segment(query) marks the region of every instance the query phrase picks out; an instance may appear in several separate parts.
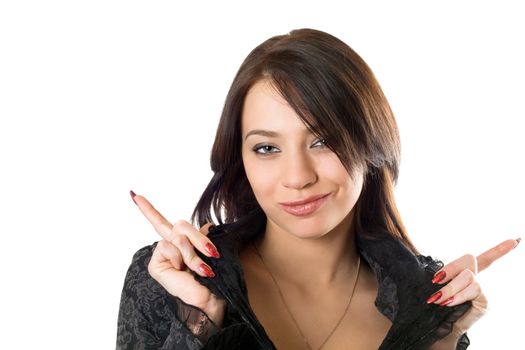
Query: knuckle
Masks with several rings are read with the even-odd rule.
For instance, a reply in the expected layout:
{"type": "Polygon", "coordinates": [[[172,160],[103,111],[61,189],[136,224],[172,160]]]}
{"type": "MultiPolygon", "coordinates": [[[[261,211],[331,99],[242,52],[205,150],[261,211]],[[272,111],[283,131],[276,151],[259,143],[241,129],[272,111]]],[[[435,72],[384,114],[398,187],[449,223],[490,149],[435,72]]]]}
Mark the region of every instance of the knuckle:
{"type": "Polygon", "coordinates": [[[468,283],[471,283],[475,281],[476,277],[473,271],[469,269],[465,269],[463,272],[464,275],[468,283]]]}
{"type": "Polygon", "coordinates": [[[162,250],[166,249],[169,243],[169,242],[163,239],[158,242],[156,247],[155,250],[160,249],[158,250],[162,250]]]}
{"type": "Polygon", "coordinates": [[[477,259],[475,255],[469,253],[469,254],[464,255],[463,258],[468,266],[468,268],[474,269],[476,272],[478,268],[478,264],[477,259]]]}
{"type": "Polygon", "coordinates": [[[482,293],[482,289],[479,283],[477,282],[476,281],[473,285],[474,290],[477,295],[478,293],[478,295],[482,293]]]}
{"type": "Polygon", "coordinates": [[[465,254],[463,257],[468,263],[473,264],[476,262],[476,257],[472,254],[465,254]]]}
{"type": "Polygon", "coordinates": [[[179,231],[183,229],[188,223],[188,222],[182,219],[180,219],[176,221],[175,222],[173,225],[173,230],[175,230],[179,231]]]}
{"type": "Polygon", "coordinates": [[[442,298],[445,299],[449,298],[451,295],[455,294],[453,289],[452,285],[448,284],[448,285],[441,289],[442,293],[442,298]]]}

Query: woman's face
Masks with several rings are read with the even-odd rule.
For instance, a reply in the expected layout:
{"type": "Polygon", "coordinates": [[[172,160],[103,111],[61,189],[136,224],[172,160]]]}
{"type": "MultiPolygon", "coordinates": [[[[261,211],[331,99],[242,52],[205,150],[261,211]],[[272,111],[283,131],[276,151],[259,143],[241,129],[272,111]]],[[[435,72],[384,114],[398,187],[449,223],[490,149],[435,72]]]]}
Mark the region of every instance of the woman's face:
{"type": "Polygon", "coordinates": [[[282,230],[297,237],[308,238],[320,237],[331,231],[346,218],[350,218],[350,214],[361,192],[363,180],[362,171],[358,170],[354,182],[337,156],[318,138],[311,133],[295,112],[288,104],[273,88],[269,81],[263,80],[253,85],[245,99],[242,116],[242,158],[247,177],[257,200],[267,217],[267,229],[282,230]],[[291,202],[313,199],[321,198],[305,204],[291,205],[291,202]]]}

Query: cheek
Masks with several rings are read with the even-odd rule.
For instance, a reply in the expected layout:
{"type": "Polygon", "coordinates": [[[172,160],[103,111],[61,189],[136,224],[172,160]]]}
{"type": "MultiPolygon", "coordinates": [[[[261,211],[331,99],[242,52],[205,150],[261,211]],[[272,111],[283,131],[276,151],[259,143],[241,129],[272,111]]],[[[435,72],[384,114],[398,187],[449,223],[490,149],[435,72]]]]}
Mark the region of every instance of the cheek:
{"type": "Polygon", "coordinates": [[[355,169],[354,181],[350,176],[345,168],[335,155],[332,157],[326,158],[319,168],[323,170],[320,176],[321,178],[328,179],[332,184],[340,189],[340,198],[348,204],[355,203],[362,190],[363,178],[362,172],[360,168],[355,169]]]}
{"type": "Polygon", "coordinates": [[[245,157],[243,154],[243,162],[247,178],[257,200],[260,204],[266,200],[273,194],[274,189],[276,189],[276,172],[269,169],[269,164],[261,164],[262,162],[253,161],[249,156],[245,157]]]}
{"type": "Polygon", "coordinates": [[[353,206],[361,194],[363,182],[363,177],[361,173],[359,173],[354,176],[354,180],[351,179],[347,173],[344,182],[344,184],[346,195],[349,205],[353,206]]]}

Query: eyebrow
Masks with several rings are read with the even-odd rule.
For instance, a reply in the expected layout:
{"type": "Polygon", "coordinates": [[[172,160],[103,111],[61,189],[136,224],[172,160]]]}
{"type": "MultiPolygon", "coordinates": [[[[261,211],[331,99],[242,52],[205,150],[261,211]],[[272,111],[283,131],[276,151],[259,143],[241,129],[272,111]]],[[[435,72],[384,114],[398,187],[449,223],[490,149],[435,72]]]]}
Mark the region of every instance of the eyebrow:
{"type": "Polygon", "coordinates": [[[249,131],[245,137],[245,141],[249,136],[254,135],[258,135],[270,137],[278,137],[281,135],[277,132],[268,130],[257,129],[249,131]]]}

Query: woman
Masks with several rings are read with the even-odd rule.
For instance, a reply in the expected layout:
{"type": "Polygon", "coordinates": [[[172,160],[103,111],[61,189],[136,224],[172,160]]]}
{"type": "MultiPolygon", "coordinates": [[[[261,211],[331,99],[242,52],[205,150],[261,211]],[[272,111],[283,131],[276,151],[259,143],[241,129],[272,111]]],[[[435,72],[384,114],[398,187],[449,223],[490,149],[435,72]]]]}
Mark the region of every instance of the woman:
{"type": "Polygon", "coordinates": [[[228,93],[212,152],[211,165],[214,175],[194,210],[192,220],[200,229],[183,220],[172,225],[142,196],[132,193],[132,198],[163,239],[136,252],[127,275],[121,301],[117,342],[117,349],[379,349],[462,349],[468,346],[467,330],[486,310],[487,302],[475,278],[478,272],[515,247],[520,240],[508,240],[478,257],[467,255],[445,266],[429,257],[420,255],[409,239],[395,205],[393,189],[398,177],[400,154],[399,135],[394,117],[377,81],[364,61],[342,41],[322,31],[302,29],[268,39],[252,51],[242,64],[228,93]],[[215,215],[219,226],[210,225],[215,215]]]}

